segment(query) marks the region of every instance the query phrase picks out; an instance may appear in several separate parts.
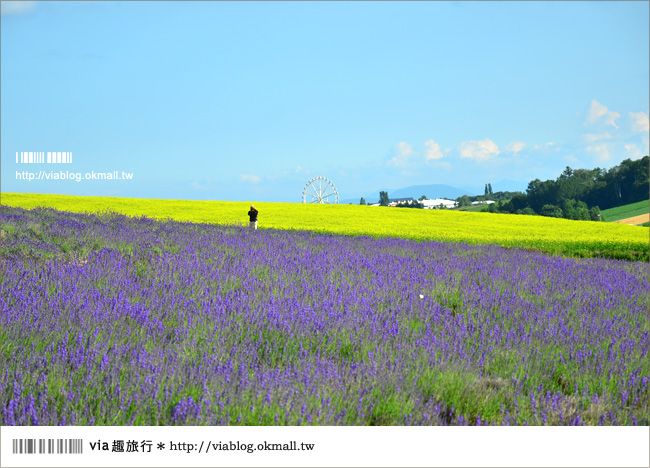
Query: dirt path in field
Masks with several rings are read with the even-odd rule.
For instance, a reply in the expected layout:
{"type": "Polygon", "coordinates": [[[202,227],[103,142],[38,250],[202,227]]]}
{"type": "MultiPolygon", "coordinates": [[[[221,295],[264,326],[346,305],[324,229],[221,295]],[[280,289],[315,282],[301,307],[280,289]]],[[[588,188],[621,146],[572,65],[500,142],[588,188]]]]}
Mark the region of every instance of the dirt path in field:
{"type": "Polygon", "coordinates": [[[612,221],[615,223],[625,224],[636,225],[644,223],[650,221],[650,214],[645,214],[641,215],[629,218],[623,219],[616,221],[612,221]]]}

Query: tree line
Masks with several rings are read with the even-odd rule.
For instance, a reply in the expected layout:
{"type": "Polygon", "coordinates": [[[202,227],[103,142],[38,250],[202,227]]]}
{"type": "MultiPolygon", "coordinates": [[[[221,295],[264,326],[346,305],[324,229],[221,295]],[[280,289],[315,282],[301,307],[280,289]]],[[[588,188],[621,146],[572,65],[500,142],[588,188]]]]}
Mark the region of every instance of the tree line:
{"type": "MultiPolygon", "coordinates": [[[[403,203],[397,203],[395,207],[418,208],[424,208],[424,205],[420,202],[428,198],[423,194],[418,201],[413,201],[410,203],[405,202],[403,203]]],[[[379,206],[388,206],[390,203],[388,192],[384,191],[379,191],[379,206]]],[[[365,198],[361,197],[360,201],[360,205],[367,205],[365,198]]]]}
{"type": "MultiPolygon", "coordinates": [[[[483,211],[494,212],[546,216],[578,220],[604,221],[601,211],[607,209],[650,199],[650,182],[649,175],[650,159],[647,155],[638,160],[627,159],[608,170],[599,168],[591,169],[573,169],[567,166],[558,179],[542,181],[538,179],[529,182],[526,193],[505,191],[493,192],[491,183],[485,184],[484,194],[473,196],[464,195],[456,199],[460,207],[469,206],[472,202],[491,200],[497,202],[487,206],[483,211]]],[[[422,200],[427,198],[423,195],[418,202],[398,204],[397,207],[423,208],[422,200]]],[[[389,206],[389,197],[387,191],[381,191],[379,195],[379,205],[389,206]]],[[[359,204],[366,205],[366,200],[362,197],[359,204]]]]}
{"type": "Polygon", "coordinates": [[[608,170],[599,168],[591,169],[573,169],[567,166],[558,179],[542,181],[538,178],[529,183],[525,193],[516,193],[507,201],[502,200],[489,206],[488,211],[495,212],[537,215],[580,220],[603,220],[599,211],[649,199],[650,195],[649,164],[650,158],[646,156],[636,161],[627,159],[608,170]]]}

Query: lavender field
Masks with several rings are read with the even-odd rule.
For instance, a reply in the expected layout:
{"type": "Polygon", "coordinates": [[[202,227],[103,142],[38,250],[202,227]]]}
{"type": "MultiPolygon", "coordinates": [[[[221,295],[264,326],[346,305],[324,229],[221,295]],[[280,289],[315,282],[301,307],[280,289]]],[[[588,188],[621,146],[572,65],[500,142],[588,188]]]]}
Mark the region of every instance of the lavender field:
{"type": "Polygon", "coordinates": [[[253,232],[240,227],[156,221],[113,214],[81,215],[46,209],[26,210],[1,206],[2,248],[0,275],[2,368],[0,379],[2,425],[648,425],[649,263],[596,259],[571,259],[500,247],[330,235],[268,229],[253,232]]]}

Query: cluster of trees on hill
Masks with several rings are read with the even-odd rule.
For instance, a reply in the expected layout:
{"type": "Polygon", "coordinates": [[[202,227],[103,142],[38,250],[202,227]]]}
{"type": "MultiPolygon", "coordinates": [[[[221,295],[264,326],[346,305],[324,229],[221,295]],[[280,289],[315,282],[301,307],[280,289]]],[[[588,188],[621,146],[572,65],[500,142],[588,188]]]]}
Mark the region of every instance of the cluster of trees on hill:
{"type": "Polygon", "coordinates": [[[525,193],[516,193],[506,202],[502,200],[489,206],[488,211],[495,212],[537,215],[585,220],[602,220],[599,211],[648,199],[650,190],[649,167],[650,158],[647,156],[635,161],[628,159],[608,170],[597,168],[591,170],[566,168],[556,180],[543,181],[536,179],[530,182],[525,193]]]}
{"type": "Polygon", "coordinates": [[[413,201],[410,203],[406,202],[398,203],[397,202],[396,207],[405,208],[417,208],[422,209],[424,208],[424,204],[423,204],[419,201],[413,201]]]}
{"type": "MultiPolygon", "coordinates": [[[[567,166],[558,179],[542,181],[537,178],[529,183],[525,193],[504,191],[493,193],[491,183],[485,184],[485,194],[474,196],[464,195],[456,199],[459,207],[470,206],[472,202],[491,200],[496,202],[485,207],[484,211],[545,216],[581,220],[603,221],[600,211],[607,209],[646,200],[650,197],[650,180],[649,175],[650,159],[648,155],[636,161],[627,159],[608,170],[599,168],[591,169],[573,169],[567,166]]],[[[397,204],[398,207],[423,208],[422,200],[427,198],[423,195],[418,202],[397,204]]],[[[386,206],[390,203],[388,192],[380,191],[379,205],[386,206]]],[[[361,197],[360,204],[365,206],[366,200],[361,197]]]]}
{"type": "MultiPolygon", "coordinates": [[[[379,206],[388,206],[390,203],[389,194],[385,191],[380,191],[379,196],[379,206]]],[[[424,206],[421,202],[414,201],[410,203],[403,202],[405,203],[397,203],[396,207],[417,208],[423,208],[424,206]]],[[[366,204],[364,199],[362,196],[360,204],[366,204]]],[[[423,195],[419,200],[426,199],[426,196],[423,195]]]]}
{"type": "Polygon", "coordinates": [[[482,195],[472,196],[464,195],[456,199],[459,207],[470,206],[473,202],[478,201],[482,201],[491,200],[496,202],[501,201],[509,200],[517,195],[521,195],[524,193],[518,191],[514,192],[506,191],[501,191],[497,192],[489,192],[488,194],[482,195]]]}

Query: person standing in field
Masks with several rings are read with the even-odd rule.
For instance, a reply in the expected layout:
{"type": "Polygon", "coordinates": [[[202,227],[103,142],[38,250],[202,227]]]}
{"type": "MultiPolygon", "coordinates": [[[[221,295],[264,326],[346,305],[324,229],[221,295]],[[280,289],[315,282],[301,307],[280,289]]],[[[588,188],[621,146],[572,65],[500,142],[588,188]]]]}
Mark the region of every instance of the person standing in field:
{"type": "Polygon", "coordinates": [[[251,205],[250,209],[248,213],[250,220],[250,227],[253,231],[257,229],[257,222],[258,214],[259,214],[257,209],[255,209],[254,205],[251,205]]]}

